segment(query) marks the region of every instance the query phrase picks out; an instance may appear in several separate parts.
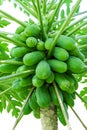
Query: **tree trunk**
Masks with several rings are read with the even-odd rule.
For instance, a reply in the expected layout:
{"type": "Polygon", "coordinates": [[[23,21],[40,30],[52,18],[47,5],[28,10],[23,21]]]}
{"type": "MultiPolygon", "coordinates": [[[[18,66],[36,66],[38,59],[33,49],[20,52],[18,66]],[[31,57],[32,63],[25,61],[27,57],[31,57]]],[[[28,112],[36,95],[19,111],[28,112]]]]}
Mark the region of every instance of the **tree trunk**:
{"type": "Polygon", "coordinates": [[[41,113],[40,114],[41,118],[42,130],[59,130],[57,129],[58,127],[57,121],[58,123],[57,118],[57,114],[56,107],[54,105],[50,105],[50,107],[49,108],[41,109],[41,113]]]}

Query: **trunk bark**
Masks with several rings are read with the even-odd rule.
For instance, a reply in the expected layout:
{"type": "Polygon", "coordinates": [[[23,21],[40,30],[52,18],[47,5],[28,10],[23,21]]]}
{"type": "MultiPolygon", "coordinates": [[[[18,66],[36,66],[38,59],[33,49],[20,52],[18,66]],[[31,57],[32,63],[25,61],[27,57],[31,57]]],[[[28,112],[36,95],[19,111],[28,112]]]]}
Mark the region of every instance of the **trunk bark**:
{"type": "Polygon", "coordinates": [[[54,105],[50,105],[50,107],[49,108],[41,109],[40,113],[41,112],[40,114],[41,118],[42,130],[58,130],[58,126],[57,115],[57,111],[55,106],[54,105]]]}

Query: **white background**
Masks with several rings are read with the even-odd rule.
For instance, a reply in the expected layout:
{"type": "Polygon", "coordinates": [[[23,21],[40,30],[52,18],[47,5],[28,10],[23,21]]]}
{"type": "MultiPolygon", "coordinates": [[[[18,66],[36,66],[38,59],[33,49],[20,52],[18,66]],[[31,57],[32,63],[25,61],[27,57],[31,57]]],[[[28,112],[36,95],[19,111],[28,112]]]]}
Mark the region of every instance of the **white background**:
{"type": "MultiPolygon", "coordinates": [[[[35,119],[31,113],[30,115],[26,116],[24,116],[20,122],[15,130],[41,130],[41,124],[40,119],[35,119]]],[[[11,130],[13,125],[14,125],[14,123],[16,119],[14,117],[13,118],[9,112],[9,114],[5,111],[4,110],[2,114],[0,114],[0,130],[11,130]]],[[[14,9],[12,4],[7,2],[6,1],[6,0],[5,1],[5,2],[2,7],[0,7],[2,9],[5,11],[6,11],[19,19],[24,21],[24,19],[27,19],[27,15],[26,17],[21,11],[20,13],[18,9],[14,10],[16,9],[14,9]]],[[[87,112],[84,107],[84,104],[79,101],[81,100],[77,99],[75,103],[75,109],[78,113],[81,118],[86,125],[87,123],[87,112]]],[[[69,116],[71,126],[72,128],[72,130],[84,130],[84,128],[83,127],[75,116],[69,108],[70,118],[69,116]]],[[[87,10],[87,0],[82,0],[81,9],[81,11],[83,11],[87,10]]],[[[10,26],[11,30],[9,30],[9,32],[14,32],[16,26],[14,23],[10,26]]],[[[67,127],[62,126],[60,123],[58,124],[59,130],[67,130],[67,127]]],[[[79,87],[81,90],[82,86],[81,83],[79,87]]],[[[8,31],[8,28],[8,27],[4,30],[8,31]]],[[[76,0],[72,0],[75,1],[76,3],[76,0]]]]}

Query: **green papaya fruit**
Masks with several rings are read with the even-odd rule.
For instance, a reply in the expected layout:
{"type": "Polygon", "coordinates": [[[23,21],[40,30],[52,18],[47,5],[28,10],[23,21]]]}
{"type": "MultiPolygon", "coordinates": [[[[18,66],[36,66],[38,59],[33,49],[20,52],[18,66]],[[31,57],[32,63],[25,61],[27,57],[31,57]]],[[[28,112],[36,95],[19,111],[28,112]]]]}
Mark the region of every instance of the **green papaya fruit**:
{"type": "Polygon", "coordinates": [[[56,45],[65,49],[69,51],[74,50],[75,46],[75,40],[73,38],[65,36],[66,35],[61,35],[58,40],[56,44],[56,45]]]}
{"type": "Polygon", "coordinates": [[[56,72],[63,73],[67,71],[67,64],[65,62],[54,59],[51,59],[47,61],[52,69],[52,70],[56,72]]]}
{"type": "Polygon", "coordinates": [[[37,44],[37,39],[34,37],[28,37],[26,40],[26,45],[31,48],[35,47],[37,44]]]}
{"type": "Polygon", "coordinates": [[[51,72],[51,70],[49,64],[48,65],[47,61],[43,60],[41,60],[37,66],[36,69],[36,75],[38,78],[43,80],[48,78],[50,76],[51,72]]]}
{"type": "Polygon", "coordinates": [[[69,54],[68,51],[67,51],[63,48],[59,47],[55,47],[53,51],[53,56],[57,59],[61,61],[65,61],[69,58],[69,54]]]}
{"type": "Polygon", "coordinates": [[[45,108],[49,107],[49,106],[51,102],[51,98],[49,93],[48,90],[47,86],[41,86],[43,87],[36,88],[36,94],[37,102],[41,108],[45,108]]]}
{"type": "Polygon", "coordinates": [[[40,79],[35,75],[34,75],[32,79],[32,82],[33,86],[37,87],[41,87],[44,83],[44,80],[40,79]]]}
{"type": "Polygon", "coordinates": [[[85,65],[83,61],[78,58],[74,56],[71,56],[67,61],[68,70],[73,73],[78,74],[83,73],[85,70],[85,65]]]}
{"type": "Polygon", "coordinates": [[[23,61],[25,65],[30,66],[37,64],[40,60],[42,60],[45,56],[44,52],[36,51],[28,53],[23,57],[23,61]]]}
{"type": "Polygon", "coordinates": [[[10,52],[10,53],[12,57],[16,57],[19,58],[24,56],[25,54],[29,52],[29,49],[25,47],[13,47],[10,52]]]}

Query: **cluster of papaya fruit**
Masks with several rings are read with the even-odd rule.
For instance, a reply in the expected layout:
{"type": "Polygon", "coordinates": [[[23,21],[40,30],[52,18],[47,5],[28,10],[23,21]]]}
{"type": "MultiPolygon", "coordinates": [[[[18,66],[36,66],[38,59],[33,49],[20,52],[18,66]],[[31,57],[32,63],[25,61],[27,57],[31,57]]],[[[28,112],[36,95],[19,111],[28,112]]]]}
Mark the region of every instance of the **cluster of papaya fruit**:
{"type": "Polygon", "coordinates": [[[75,77],[75,74],[79,74],[85,72],[84,56],[80,51],[76,44],[75,40],[73,38],[65,36],[66,35],[61,35],[57,41],[56,45],[53,50],[51,55],[50,58],[47,58],[47,55],[53,42],[54,38],[55,37],[50,37],[43,41],[41,37],[42,32],[39,26],[35,24],[29,24],[25,27],[27,28],[22,27],[18,27],[15,32],[15,33],[12,38],[16,41],[19,42],[23,43],[23,46],[17,46],[17,45],[11,49],[10,54],[10,60],[15,61],[17,61],[22,64],[14,64],[16,65],[10,64],[1,64],[0,67],[0,72],[4,73],[8,73],[8,74],[16,72],[17,74],[22,72],[25,71],[30,70],[30,73],[26,73],[14,81],[12,85],[13,90],[16,91],[19,96],[24,100],[33,86],[36,87],[34,91],[31,95],[28,104],[27,104],[25,109],[24,114],[29,114],[32,110],[36,118],[40,118],[40,108],[44,108],[49,107],[52,102],[58,109],[59,112],[60,110],[59,103],[57,99],[57,98],[53,85],[54,81],[57,84],[61,98],[64,104],[71,106],[71,107],[74,106],[75,92],[75,91],[78,87],[78,82],[75,77]]]}

